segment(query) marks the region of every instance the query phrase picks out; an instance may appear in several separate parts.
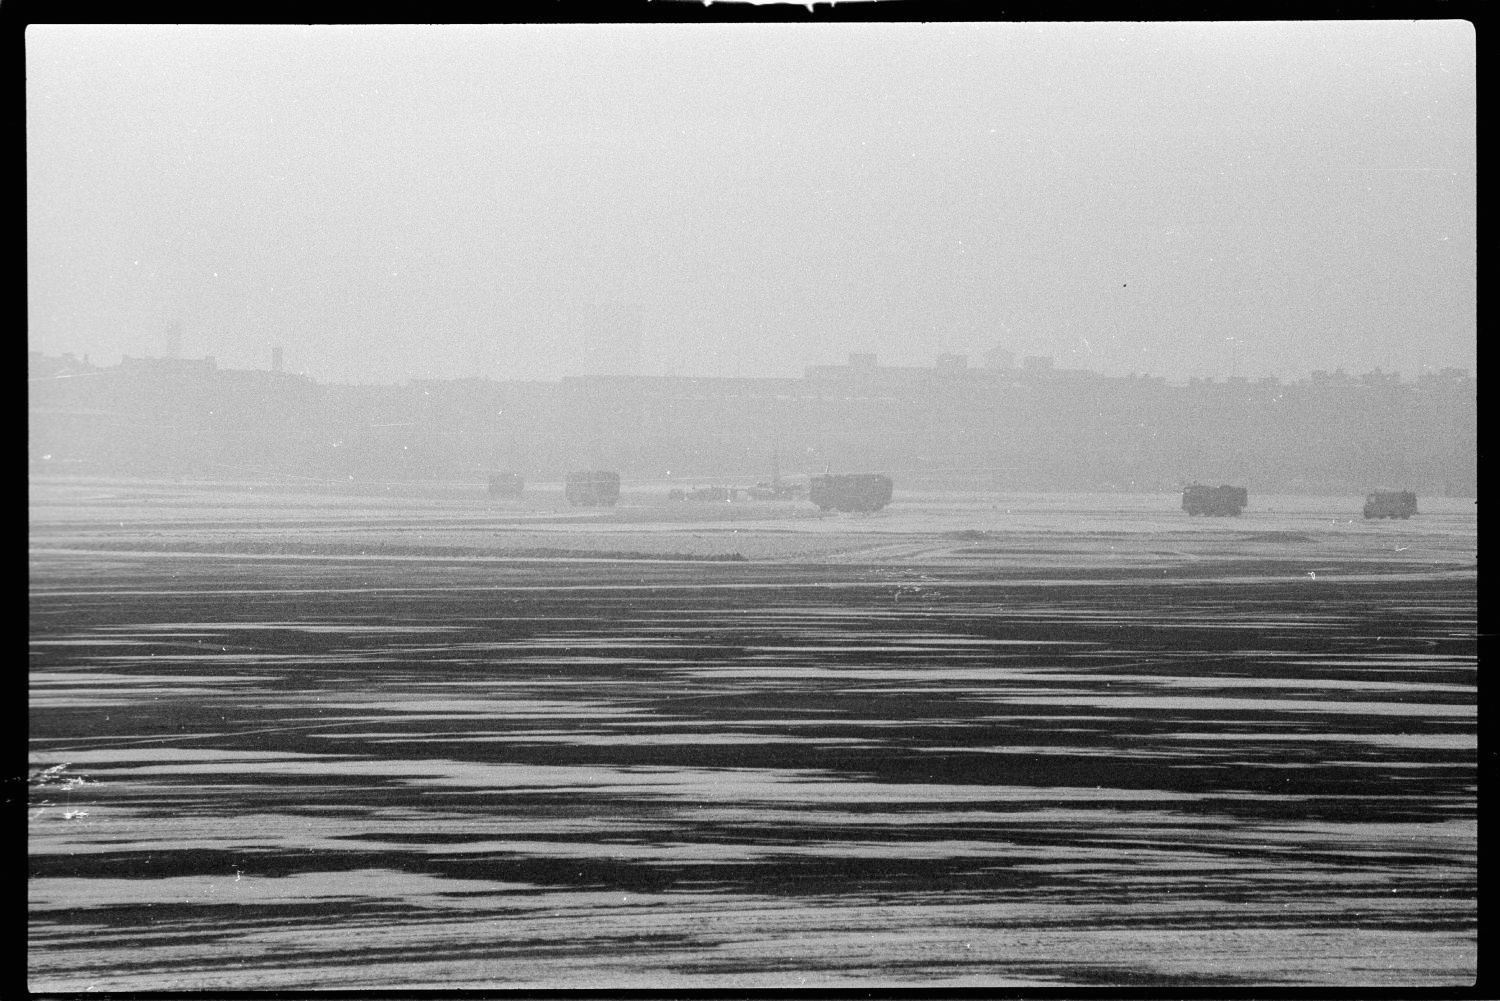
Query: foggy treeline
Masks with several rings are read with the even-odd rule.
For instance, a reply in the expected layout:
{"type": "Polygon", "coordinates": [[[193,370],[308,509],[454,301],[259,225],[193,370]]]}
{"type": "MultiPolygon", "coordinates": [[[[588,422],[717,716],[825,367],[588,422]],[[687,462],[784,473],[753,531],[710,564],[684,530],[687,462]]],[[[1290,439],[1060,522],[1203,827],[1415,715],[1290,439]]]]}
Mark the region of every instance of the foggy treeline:
{"type": "Polygon", "coordinates": [[[853,365],[813,368],[805,378],[568,377],[556,382],[496,381],[476,378],[387,385],[326,385],[287,372],[218,369],[211,359],[129,359],[111,367],[33,353],[29,359],[29,460],[32,471],[317,480],[473,479],[478,484],[489,471],[514,471],[533,481],[555,481],[571,468],[616,469],[627,479],[741,483],[827,471],[887,471],[902,485],[1007,490],[1171,491],[1191,480],[1238,483],[1260,493],[1357,493],[1383,486],[1456,496],[1475,494],[1477,451],[1476,381],[1457,369],[1404,380],[1391,373],[1317,373],[1308,380],[1196,380],[1177,386],[1155,377],[1107,377],[1087,371],[971,368],[895,369],[853,365]]]}

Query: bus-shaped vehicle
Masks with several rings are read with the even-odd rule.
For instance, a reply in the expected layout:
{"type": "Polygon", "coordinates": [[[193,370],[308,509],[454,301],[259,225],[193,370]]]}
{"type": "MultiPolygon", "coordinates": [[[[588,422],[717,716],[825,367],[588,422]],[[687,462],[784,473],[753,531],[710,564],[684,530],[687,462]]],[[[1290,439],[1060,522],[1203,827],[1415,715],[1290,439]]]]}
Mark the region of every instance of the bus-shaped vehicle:
{"type": "Polygon", "coordinates": [[[822,510],[826,511],[831,509],[846,512],[874,512],[886,506],[892,498],[893,486],[892,480],[884,474],[826,474],[812,477],[809,484],[809,499],[822,510]]]}
{"type": "Polygon", "coordinates": [[[1192,516],[1239,516],[1248,502],[1248,488],[1225,485],[1214,487],[1194,483],[1184,489],[1182,497],[1182,509],[1192,516]]]}
{"type": "Polygon", "coordinates": [[[1368,494],[1363,509],[1363,515],[1365,519],[1382,518],[1397,518],[1406,519],[1417,513],[1417,499],[1415,493],[1410,491],[1379,490],[1368,494]]]}

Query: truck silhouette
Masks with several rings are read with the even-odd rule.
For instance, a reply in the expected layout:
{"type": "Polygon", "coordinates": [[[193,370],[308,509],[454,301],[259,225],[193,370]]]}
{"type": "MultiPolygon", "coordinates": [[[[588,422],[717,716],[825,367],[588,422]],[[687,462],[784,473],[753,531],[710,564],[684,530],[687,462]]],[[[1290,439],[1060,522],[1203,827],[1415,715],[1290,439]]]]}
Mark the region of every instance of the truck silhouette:
{"type": "Polygon", "coordinates": [[[617,502],[620,492],[620,477],[617,472],[603,471],[576,471],[567,474],[565,484],[565,499],[574,506],[613,506],[617,502]]]}
{"type": "Polygon", "coordinates": [[[1366,519],[1379,518],[1397,518],[1406,519],[1417,513],[1416,496],[1413,491],[1400,491],[1381,490],[1370,493],[1367,497],[1363,509],[1363,515],[1366,519]]]}
{"type": "Polygon", "coordinates": [[[1192,516],[1202,515],[1209,516],[1238,516],[1247,504],[1248,500],[1247,488],[1224,485],[1213,487],[1194,483],[1184,489],[1182,499],[1182,509],[1192,516]]]}
{"type": "Polygon", "coordinates": [[[809,484],[809,499],[822,510],[826,511],[831,509],[848,512],[871,512],[881,509],[891,501],[893,487],[892,480],[883,474],[826,474],[812,477],[809,484]]]}

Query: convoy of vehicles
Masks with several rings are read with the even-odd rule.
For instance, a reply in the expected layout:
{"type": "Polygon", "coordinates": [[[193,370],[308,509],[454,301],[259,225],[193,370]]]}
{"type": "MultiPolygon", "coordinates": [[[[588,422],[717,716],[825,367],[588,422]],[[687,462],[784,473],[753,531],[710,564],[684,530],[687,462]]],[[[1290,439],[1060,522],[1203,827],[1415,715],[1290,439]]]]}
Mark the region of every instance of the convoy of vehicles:
{"type": "MultiPolygon", "coordinates": [[[[716,502],[787,500],[806,498],[823,511],[860,512],[866,513],[880,510],[892,502],[893,480],[883,473],[813,475],[805,485],[782,481],[779,475],[769,482],[763,481],[752,487],[709,486],[686,490],[675,487],[668,495],[672,501],[716,502]]],[[[1223,484],[1216,487],[1192,482],[1183,489],[1180,508],[1191,516],[1238,517],[1248,505],[1248,488],[1223,484]]],[[[612,471],[588,470],[567,473],[564,498],[573,506],[614,506],[620,498],[620,473],[612,471]]],[[[1417,497],[1413,491],[1379,489],[1367,495],[1362,512],[1365,519],[1408,519],[1417,513],[1417,497]]],[[[488,493],[495,497],[518,498],[524,494],[525,481],[519,473],[499,472],[488,475],[488,493]]]]}

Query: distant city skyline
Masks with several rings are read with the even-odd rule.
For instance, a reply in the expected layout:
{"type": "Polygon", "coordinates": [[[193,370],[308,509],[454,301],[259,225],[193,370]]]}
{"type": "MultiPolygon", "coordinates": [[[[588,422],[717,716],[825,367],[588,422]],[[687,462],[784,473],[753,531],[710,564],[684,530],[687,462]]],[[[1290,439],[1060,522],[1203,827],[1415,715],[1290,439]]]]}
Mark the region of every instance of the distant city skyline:
{"type": "Polygon", "coordinates": [[[1305,377],[1314,370],[1422,372],[1476,366],[1475,37],[1465,21],[1407,22],[454,26],[34,26],[27,30],[28,348],[113,364],[122,356],[212,356],[226,368],[268,368],[279,345],[286,369],[326,382],[391,383],[424,378],[552,379],[583,374],[792,377],[865,351],[885,365],[928,365],[947,352],[979,365],[994,346],[1110,375],[1305,377]]]}
{"type": "Polygon", "coordinates": [[[510,379],[485,373],[356,380],[329,379],[285,364],[284,351],[273,345],[267,364],[233,365],[211,355],[149,353],[137,356],[126,355],[105,360],[87,354],[34,352],[32,360],[48,373],[34,378],[56,378],[61,371],[106,370],[123,367],[189,371],[264,372],[295,375],[319,384],[373,386],[470,381],[475,379],[491,382],[556,382],[566,379],[742,379],[747,381],[827,378],[842,371],[857,376],[861,369],[893,375],[954,372],[993,375],[1083,374],[1110,379],[1152,379],[1179,385],[1196,382],[1274,382],[1292,384],[1329,378],[1356,381],[1370,377],[1407,382],[1432,376],[1474,378],[1473,370],[1460,366],[1427,367],[1416,373],[1381,368],[1351,369],[1339,365],[1331,369],[1317,369],[1284,378],[1271,373],[1172,377],[1150,372],[1111,373],[1082,366],[1059,365],[1055,356],[1023,356],[998,366],[960,354],[942,354],[923,364],[889,364],[870,351],[852,353],[844,359],[805,366],[800,371],[757,376],[729,376],[694,373],[569,373],[541,379],[510,379]]]}
{"type": "Polygon", "coordinates": [[[28,464],[34,473],[144,473],[379,480],[469,478],[509,470],[535,481],[590,467],[637,479],[762,477],[770,469],[884,472],[908,484],[933,476],[950,485],[992,477],[1016,490],[1173,489],[1187,481],[1254,482],[1256,491],[1354,492],[1382,483],[1430,493],[1472,495],[1477,481],[1477,396],[1475,378],[1448,371],[1412,379],[1333,372],[1293,381],[1136,379],[1038,367],[954,370],[951,357],[938,366],[878,367],[864,354],[843,365],[813,366],[800,378],[720,378],[589,376],[551,380],[424,379],[373,385],[333,384],[272,371],[223,368],[203,359],[139,359],[106,368],[29,355],[28,464]]]}

